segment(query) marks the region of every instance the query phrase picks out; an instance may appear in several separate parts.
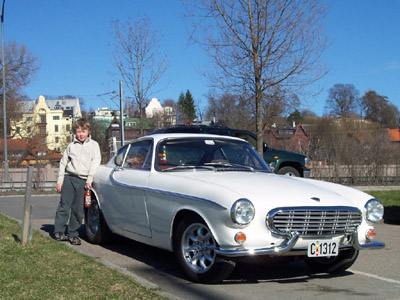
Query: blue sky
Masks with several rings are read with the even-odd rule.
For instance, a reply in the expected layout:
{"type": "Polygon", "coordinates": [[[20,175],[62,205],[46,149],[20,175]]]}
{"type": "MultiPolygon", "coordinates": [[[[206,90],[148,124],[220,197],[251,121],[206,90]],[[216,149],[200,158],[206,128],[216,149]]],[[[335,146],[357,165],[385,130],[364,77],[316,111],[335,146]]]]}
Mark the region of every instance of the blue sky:
{"type": "MultiPolygon", "coordinates": [[[[169,56],[170,62],[168,71],[160,87],[168,86],[158,93],[150,96],[161,100],[170,99],[177,100],[180,93],[189,89],[197,102],[206,105],[205,95],[209,89],[205,81],[197,72],[206,61],[206,56],[197,46],[188,44],[188,33],[185,21],[181,18],[183,7],[180,0],[121,0],[117,1],[81,0],[6,0],[5,7],[4,41],[13,40],[25,45],[40,61],[40,70],[25,91],[30,99],[37,99],[39,95],[73,95],[84,99],[86,110],[107,107],[117,108],[118,98],[113,102],[106,96],[98,97],[97,95],[118,90],[118,77],[114,76],[115,72],[109,43],[112,39],[111,20],[116,19],[123,21],[145,13],[150,17],[153,29],[161,29],[163,33],[162,48],[169,56]]],[[[400,109],[400,25],[400,1],[394,0],[333,0],[326,21],[326,32],[331,45],[323,56],[323,60],[330,70],[329,74],[309,89],[314,90],[322,86],[322,93],[312,98],[303,99],[303,108],[310,109],[319,115],[323,114],[328,91],[335,83],[354,84],[362,96],[369,88],[386,97],[400,109]]]]}

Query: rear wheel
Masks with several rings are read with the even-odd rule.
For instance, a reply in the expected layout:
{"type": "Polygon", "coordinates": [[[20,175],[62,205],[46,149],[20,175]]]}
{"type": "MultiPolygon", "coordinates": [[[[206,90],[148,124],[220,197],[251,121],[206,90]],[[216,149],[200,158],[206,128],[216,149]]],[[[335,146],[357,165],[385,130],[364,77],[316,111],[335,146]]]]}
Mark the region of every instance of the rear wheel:
{"type": "Polygon", "coordinates": [[[343,272],[352,266],[356,260],[358,256],[359,251],[353,248],[351,249],[339,251],[338,256],[332,257],[310,258],[305,259],[306,264],[310,267],[315,271],[321,273],[339,273],[343,272]]]}
{"type": "Polygon", "coordinates": [[[100,208],[98,204],[97,199],[92,199],[91,206],[86,209],[85,218],[85,226],[87,238],[90,243],[97,244],[101,244],[106,243],[109,238],[110,238],[111,232],[108,227],[101,212],[100,208]]]}
{"type": "Polygon", "coordinates": [[[213,283],[221,281],[228,277],[232,272],[235,266],[235,262],[231,259],[218,256],[215,251],[217,244],[208,227],[200,217],[186,216],[179,224],[174,235],[174,253],[179,264],[183,272],[192,282],[213,283]]]}
{"type": "Polygon", "coordinates": [[[289,176],[300,177],[300,174],[298,170],[293,167],[289,166],[287,166],[278,170],[277,174],[289,176]]]}

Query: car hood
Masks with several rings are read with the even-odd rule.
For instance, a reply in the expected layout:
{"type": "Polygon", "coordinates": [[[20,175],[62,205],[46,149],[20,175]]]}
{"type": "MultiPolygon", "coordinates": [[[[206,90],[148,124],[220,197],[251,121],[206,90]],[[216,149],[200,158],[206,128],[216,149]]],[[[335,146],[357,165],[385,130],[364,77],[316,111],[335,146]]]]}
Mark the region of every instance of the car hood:
{"type": "MultiPolygon", "coordinates": [[[[225,199],[219,201],[225,202],[229,199],[247,198],[253,202],[270,204],[274,206],[351,206],[362,207],[371,196],[357,190],[343,186],[314,180],[257,172],[213,172],[211,175],[210,172],[174,172],[167,175],[178,178],[180,193],[194,193],[208,199],[215,201],[215,191],[218,190],[219,196],[224,189],[225,193],[225,199]]],[[[223,203],[226,205],[232,204],[230,203],[223,203]]]]}

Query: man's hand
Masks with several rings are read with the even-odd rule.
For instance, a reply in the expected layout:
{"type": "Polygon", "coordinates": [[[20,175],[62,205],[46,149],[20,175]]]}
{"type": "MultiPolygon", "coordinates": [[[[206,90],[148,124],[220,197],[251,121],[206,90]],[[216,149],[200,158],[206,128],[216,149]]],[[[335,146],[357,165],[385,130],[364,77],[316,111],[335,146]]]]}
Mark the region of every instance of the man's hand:
{"type": "Polygon", "coordinates": [[[93,186],[89,183],[86,183],[84,189],[85,187],[85,190],[91,189],[92,187],[93,186]]]}
{"type": "Polygon", "coordinates": [[[57,192],[61,193],[62,185],[63,184],[57,184],[56,187],[57,192]]]}

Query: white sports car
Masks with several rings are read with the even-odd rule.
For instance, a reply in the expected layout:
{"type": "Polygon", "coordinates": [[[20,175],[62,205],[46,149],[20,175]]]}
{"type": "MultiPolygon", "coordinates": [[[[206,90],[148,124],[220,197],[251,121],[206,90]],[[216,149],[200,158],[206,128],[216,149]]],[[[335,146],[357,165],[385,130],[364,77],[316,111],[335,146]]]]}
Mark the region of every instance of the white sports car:
{"type": "Polygon", "coordinates": [[[111,232],[173,252],[184,274],[194,282],[214,283],[227,278],[233,270],[237,257],[254,256],[295,256],[304,259],[309,266],[318,272],[336,273],[344,271],[354,263],[360,249],[382,249],[386,244],[373,241],[375,234],[373,224],[383,219],[383,206],[380,201],[363,192],[340,185],[308,179],[276,175],[271,172],[264,161],[250,144],[238,138],[198,134],[156,134],[140,138],[121,148],[108,164],[100,167],[94,180],[91,206],[86,211],[86,230],[89,241],[93,243],[104,243],[111,232]]]}

